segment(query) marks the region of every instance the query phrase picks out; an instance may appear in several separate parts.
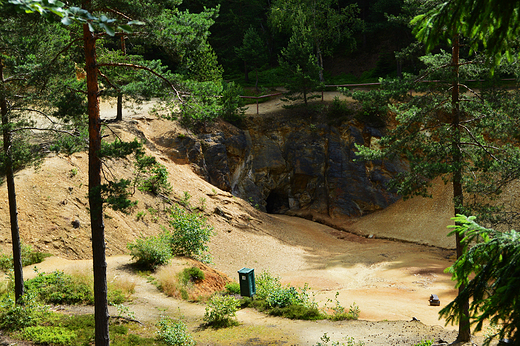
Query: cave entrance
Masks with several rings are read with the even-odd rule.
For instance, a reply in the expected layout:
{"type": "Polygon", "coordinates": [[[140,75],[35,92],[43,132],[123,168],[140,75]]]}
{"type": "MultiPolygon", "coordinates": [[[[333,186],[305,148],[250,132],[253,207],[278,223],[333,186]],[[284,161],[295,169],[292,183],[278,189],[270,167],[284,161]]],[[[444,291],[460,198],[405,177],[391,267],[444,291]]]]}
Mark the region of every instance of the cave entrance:
{"type": "Polygon", "coordinates": [[[267,213],[274,214],[282,214],[286,212],[289,208],[289,202],[287,194],[281,190],[275,189],[270,192],[266,200],[266,209],[267,213]]]}

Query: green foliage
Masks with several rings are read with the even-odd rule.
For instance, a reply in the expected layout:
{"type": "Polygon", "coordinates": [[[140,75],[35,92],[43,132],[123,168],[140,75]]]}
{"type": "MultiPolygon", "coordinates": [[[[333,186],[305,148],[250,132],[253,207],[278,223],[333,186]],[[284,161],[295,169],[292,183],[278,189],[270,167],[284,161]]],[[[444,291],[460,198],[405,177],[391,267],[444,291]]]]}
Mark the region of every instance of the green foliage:
{"type": "MultiPolygon", "coordinates": [[[[27,132],[13,137],[13,141],[11,148],[12,168],[15,172],[20,170],[36,162],[41,158],[41,154],[38,151],[38,145],[29,144],[23,137],[28,136],[27,132]]],[[[0,153],[0,176],[2,177],[6,175],[7,163],[8,159],[3,149],[0,153]]],[[[0,140],[0,146],[3,148],[3,140],[0,140]]]]}
{"type": "Polygon", "coordinates": [[[217,294],[212,297],[208,302],[203,319],[209,325],[215,328],[223,328],[235,325],[238,325],[238,321],[235,319],[238,308],[240,304],[236,298],[232,296],[222,296],[217,294]]]}
{"type": "Polygon", "coordinates": [[[288,100],[296,100],[302,97],[306,106],[309,93],[317,89],[319,82],[319,72],[320,68],[313,50],[312,42],[309,37],[312,34],[309,28],[299,26],[293,29],[293,36],[291,36],[288,46],[282,50],[279,60],[280,67],[283,69],[288,78],[288,82],[285,86],[288,91],[284,94],[288,100]]]}
{"type": "Polygon", "coordinates": [[[380,89],[372,90],[368,92],[364,91],[355,91],[351,92],[347,89],[341,88],[340,91],[346,95],[350,96],[360,104],[361,108],[356,115],[356,119],[369,125],[375,127],[384,127],[387,121],[389,110],[390,110],[389,105],[394,102],[402,102],[406,100],[408,91],[412,88],[413,77],[407,74],[404,78],[398,79],[380,79],[381,86],[380,89]]]}
{"type": "MultiPolygon", "coordinates": [[[[33,264],[40,263],[47,257],[53,256],[51,254],[34,251],[32,247],[28,245],[22,243],[21,248],[22,266],[28,266],[33,264]]],[[[0,254],[0,270],[6,272],[13,269],[13,260],[12,255],[0,254]]]]}
{"type": "Polygon", "coordinates": [[[196,267],[189,267],[191,268],[186,268],[182,271],[181,275],[183,283],[186,284],[189,282],[199,282],[204,280],[205,279],[205,275],[203,271],[200,268],[196,267]]]}
{"type": "Polygon", "coordinates": [[[214,233],[213,227],[208,224],[205,218],[200,213],[188,212],[178,206],[174,206],[171,210],[169,217],[170,230],[166,231],[173,254],[179,256],[185,256],[208,262],[210,259],[207,253],[208,249],[207,244],[214,233]]]}
{"type": "Polygon", "coordinates": [[[157,332],[157,338],[165,343],[170,346],[191,346],[196,344],[191,335],[188,333],[186,324],[180,320],[175,321],[170,318],[164,317],[157,324],[159,329],[157,332]]]}
{"type": "Polygon", "coordinates": [[[354,302],[348,310],[340,304],[339,299],[338,301],[339,292],[336,292],[334,302],[330,299],[327,301],[335,304],[331,309],[333,313],[328,315],[328,318],[334,321],[345,320],[356,320],[359,318],[360,310],[358,306],[354,302]]]}
{"type": "Polygon", "coordinates": [[[8,296],[4,296],[0,302],[0,328],[4,330],[13,331],[39,324],[49,313],[48,307],[39,304],[33,292],[28,291],[21,298],[20,304],[15,304],[14,298],[9,295],[8,296]]]}
{"type": "Polygon", "coordinates": [[[168,179],[169,174],[165,166],[159,163],[155,158],[155,157],[143,155],[137,155],[135,164],[138,174],[136,180],[139,190],[149,192],[155,195],[162,194],[168,195],[172,189],[168,179]]]}
{"type": "Polygon", "coordinates": [[[324,335],[319,339],[321,340],[314,345],[315,346],[325,346],[329,345],[334,346],[363,346],[366,344],[362,341],[359,341],[357,343],[353,337],[347,337],[346,339],[346,343],[341,343],[338,341],[331,341],[330,337],[325,332],[324,335]]]}
{"type": "Polygon", "coordinates": [[[343,101],[339,99],[339,97],[335,96],[337,97],[334,97],[333,101],[329,106],[327,110],[327,117],[331,120],[341,121],[349,119],[353,112],[349,107],[347,101],[343,101]]]}
{"type": "Polygon", "coordinates": [[[168,237],[163,233],[159,234],[161,235],[148,237],[139,237],[133,242],[128,244],[127,247],[130,251],[131,258],[139,265],[149,269],[154,270],[159,266],[167,263],[173,257],[168,237]]]}
{"type": "Polygon", "coordinates": [[[415,346],[432,346],[434,342],[434,340],[424,340],[419,343],[414,345],[415,346]]]}
{"type": "Polygon", "coordinates": [[[239,122],[243,119],[245,111],[243,99],[238,96],[243,95],[243,89],[237,84],[233,82],[224,83],[222,92],[221,96],[219,100],[219,104],[221,108],[220,115],[224,120],[234,123],[239,122]]]}
{"type": "Polygon", "coordinates": [[[225,285],[227,295],[228,294],[232,294],[236,295],[240,294],[240,287],[239,283],[235,282],[231,282],[225,285]]]}
{"type": "Polygon", "coordinates": [[[428,11],[415,17],[411,23],[415,26],[414,33],[419,40],[425,43],[427,50],[430,51],[440,43],[444,42],[455,34],[459,34],[471,38],[468,42],[473,51],[477,51],[481,49],[480,43],[484,46],[486,55],[496,64],[501,60],[504,55],[511,60],[516,46],[515,40],[520,31],[518,5],[517,1],[499,0],[488,1],[482,0],[463,0],[461,1],[445,1],[437,3],[433,2],[435,6],[428,11]]]}
{"type": "Polygon", "coordinates": [[[307,284],[302,288],[297,288],[290,286],[282,286],[280,282],[280,278],[272,275],[269,272],[265,271],[256,277],[256,292],[255,301],[259,302],[252,304],[261,310],[266,310],[268,314],[294,319],[314,320],[326,317],[319,311],[317,304],[309,293],[309,288],[307,284]]]}
{"type": "Polygon", "coordinates": [[[520,301],[518,294],[520,287],[520,268],[518,264],[520,260],[520,234],[514,230],[501,232],[483,227],[475,222],[476,217],[467,217],[459,214],[454,220],[456,224],[452,233],[458,233],[465,247],[464,253],[447,271],[452,273],[452,277],[462,289],[456,298],[440,311],[440,315],[446,318],[447,323],[458,321],[465,302],[469,302],[469,315],[470,323],[475,326],[475,331],[480,331],[486,321],[493,325],[501,326],[498,334],[492,335],[486,340],[486,346],[494,338],[502,339],[509,338],[516,344],[520,341],[520,332],[518,328],[520,321],[520,301]]]}
{"type": "Polygon", "coordinates": [[[57,270],[48,274],[41,272],[35,278],[25,281],[25,287],[28,292],[33,292],[35,296],[41,301],[50,304],[93,304],[93,290],[91,286],[78,280],[62,271],[57,270]]]}
{"type": "Polygon", "coordinates": [[[101,196],[103,197],[105,203],[112,209],[116,211],[121,211],[125,213],[129,212],[129,208],[136,206],[138,202],[130,200],[131,193],[128,187],[132,186],[132,181],[125,179],[121,179],[117,181],[109,181],[108,183],[100,185],[101,196]]]}
{"type": "Polygon", "coordinates": [[[75,135],[71,135],[63,133],[55,133],[54,138],[49,147],[49,150],[59,153],[64,153],[70,155],[76,152],[82,151],[88,149],[88,127],[85,125],[77,125],[76,129],[71,129],[75,135]]]}
{"type": "Polygon", "coordinates": [[[73,340],[77,337],[74,332],[62,327],[38,326],[24,328],[20,333],[21,337],[26,340],[32,341],[38,344],[43,344],[62,345],[64,346],[71,345],[73,340]]]}

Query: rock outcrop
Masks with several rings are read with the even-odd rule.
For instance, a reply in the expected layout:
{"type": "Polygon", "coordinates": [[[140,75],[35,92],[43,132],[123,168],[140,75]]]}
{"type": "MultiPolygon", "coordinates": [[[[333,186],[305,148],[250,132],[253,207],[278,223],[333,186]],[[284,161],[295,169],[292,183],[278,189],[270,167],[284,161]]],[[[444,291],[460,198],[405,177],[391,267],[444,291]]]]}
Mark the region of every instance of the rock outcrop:
{"type": "Polygon", "coordinates": [[[397,195],[387,190],[387,181],[394,175],[405,168],[404,162],[364,162],[357,159],[355,144],[363,145],[381,136],[381,131],[352,120],[336,125],[331,125],[307,115],[300,116],[294,114],[280,113],[247,118],[240,129],[225,123],[211,134],[203,134],[196,137],[173,138],[170,143],[160,143],[176,147],[174,159],[190,162],[201,176],[214,185],[248,201],[261,210],[273,213],[296,214],[302,216],[325,215],[332,218],[344,216],[360,216],[386,207],[398,199],[397,195]]]}

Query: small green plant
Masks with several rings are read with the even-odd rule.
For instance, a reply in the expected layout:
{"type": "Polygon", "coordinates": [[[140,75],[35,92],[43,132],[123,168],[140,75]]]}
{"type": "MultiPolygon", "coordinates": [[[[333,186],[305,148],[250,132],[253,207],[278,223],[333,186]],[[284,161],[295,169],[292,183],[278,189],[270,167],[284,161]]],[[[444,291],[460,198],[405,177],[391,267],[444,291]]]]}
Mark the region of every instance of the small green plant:
{"type": "Polygon", "coordinates": [[[76,168],[72,168],[69,173],[69,175],[71,178],[77,175],[78,173],[78,169],[76,168]]]}
{"type": "Polygon", "coordinates": [[[163,317],[158,323],[157,325],[159,329],[157,332],[157,338],[165,343],[170,346],[190,346],[195,345],[195,342],[190,334],[188,333],[186,324],[180,320],[175,321],[167,317],[163,317]]]}
{"type": "Polygon", "coordinates": [[[208,301],[203,320],[210,326],[217,328],[223,328],[235,325],[238,325],[238,321],[235,320],[237,310],[240,305],[239,301],[233,296],[227,296],[215,295],[208,301]]]}
{"type": "Polygon", "coordinates": [[[348,312],[340,303],[338,299],[339,293],[337,291],[333,302],[330,298],[327,302],[335,304],[329,309],[332,310],[332,314],[328,314],[328,318],[335,321],[344,320],[355,320],[359,318],[360,310],[358,306],[354,303],[350,306],[348,312]]]}
{"type": "Polygon", "coordinates": [[[240,294],[240,285],[236,282],[231,282],[225,285],[227,295],[228,294],[232,294],[236,295],[240,294]]]}
{"type": "Polygon", "coordinates": [[[189,282],[197,282],[202,281],[205,279],[205,275],[203,271],[199,268],[197,267],[189,267],[191,268],[186,268],[182,271],[181,276],[184,285],[185,285],[189,282]]]}
{"type": "Polygon", "coordinates": [[[34,326],[41,322],[49,313],[48,307],[40,304],[36,298],[33,292],[27,291],[21,298],[20,304],[15,304],[14,298],[10,295],[4,297],[0,302],[0,329],[8,330],[9,331],[20,330],[27,327],[34,326]]]}
{"type": "Polygon", "coordinates": [[[422,340],[421,342],[414,345],[415,346],[432,346],[434,341],[435,340],[422,340]]]}
{"type": "Polygon", "coordinates": [[[153,157],[140,154],[141,155],[136,155],[136,160],[137,176],[134,183],[137,185],[139,190],[149,192],[155,195],[162,194],[166,195],[170,193],[172,188],[168,181],[168,172],[165,166],[161,164],[153,157]]]}
{"type": "Polygon", "coordinates": [[[159,234],[161,235],[149,237],[139,237],[133,242],[128,244],[127,247],[130,251],[130,254],[139,266],[142,266],[151,270],[155,270],[159,266],[167,263],[173,257],[169,241],[169,237],[164,233],[159,234]]]}
{"type": "Polygon", "coordinates": [[[132,319],[135,319],[135,313],[132,311],[131,311],[129,307],[122,304],[113,304],[116,308],[119,316],[132,319]]]}
{"type": "Polygon", "coordinates": [[[67,345],[71,345],[76,338],[76,334],[72,331],[62,327],[40,326],[25,327],[19,334],[25,340],[33,341],[38,344],[67,345]]]}
{"type": "Polygon", "coordinates": [[[139,211],[136,215],[136,220],[138,221],[144,219],[145,214],[146,216],[146,211],[142,210],[144,211],[139,211]]]}
{"type": "Polygon", "coordinates": [[[329,346],[327,345],[334,346],[363,346],[366,344],[362,341],[358,341],[357,343],[353,337],[346,337],[346,343],[341,343],[338,341],[331,341],[330,337],[325,332],[324,335],[319,339],[321,340],[314,345],[315,346],[329,346]],[[331,342],[330,344],[328,343],[331,342]]]}
{"type": "Polygon", "coordinates": [[[202,197],[201,197],[199,201],[200,203],[198,208],[200,211],[204,211],[206,208],[206,198],[202,197]]]}
{"type": "Polygon", "coordinates": [[[189,192],[188,191],[184,191],[180,201],[179,203],[184,206],[188,208],[190,208],[190,202],[191,196],[189,192]]]}

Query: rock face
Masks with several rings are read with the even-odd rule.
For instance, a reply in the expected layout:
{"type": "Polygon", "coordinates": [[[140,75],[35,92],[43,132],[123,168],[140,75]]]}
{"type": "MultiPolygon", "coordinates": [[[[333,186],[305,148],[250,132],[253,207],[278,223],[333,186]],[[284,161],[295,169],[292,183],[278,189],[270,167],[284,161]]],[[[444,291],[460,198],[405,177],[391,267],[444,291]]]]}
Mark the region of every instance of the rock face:
{"type": "Polygon", "coordinates": [[[381,131],[360,124],[353,120],[333,126],[310,117],[284,113],[246,119],[241,129],[225,124],[212,134],[199,135],[197,139],[178,138],[169,144],[176,146],[176,158],[189,161],[196,166],[196,171],[212,184],[250,202],[253,206],[270,213],[283,213],[303,215],[325,215],[329,217],[360,216],[386,207],[398,199],[397,195],[387,190],[386,185],[390,177],[406,167],[402,162],[370,162],[357,161],[355,144],[370,143],[373,138],[381,137],[381,131]]]}

